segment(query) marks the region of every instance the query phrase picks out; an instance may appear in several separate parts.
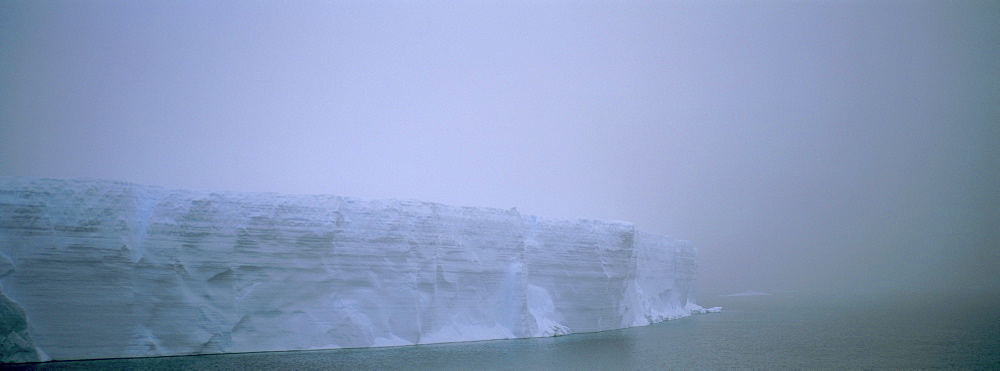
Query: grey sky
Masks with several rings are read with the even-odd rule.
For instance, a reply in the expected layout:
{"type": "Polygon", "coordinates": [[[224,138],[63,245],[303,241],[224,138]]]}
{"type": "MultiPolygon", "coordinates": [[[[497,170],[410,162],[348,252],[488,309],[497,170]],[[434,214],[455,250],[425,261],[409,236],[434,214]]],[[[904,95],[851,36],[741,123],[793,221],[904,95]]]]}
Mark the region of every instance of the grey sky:
{"type": "Polygon", "coordinates": [[[693,240],[701,251],[701,290],[718,293],[748,289],[933,289],[957,287],[1000,288],[1000,213],[1000,4],[987,1],[652,2],[570,1],[291,2],[211,1],[0,1],[0,175],[104,178],[180,188],[334,194],[357,197],[418,199],[459,205],[508,207],[543,216],[627,220],[646,230],[693,240]]]}

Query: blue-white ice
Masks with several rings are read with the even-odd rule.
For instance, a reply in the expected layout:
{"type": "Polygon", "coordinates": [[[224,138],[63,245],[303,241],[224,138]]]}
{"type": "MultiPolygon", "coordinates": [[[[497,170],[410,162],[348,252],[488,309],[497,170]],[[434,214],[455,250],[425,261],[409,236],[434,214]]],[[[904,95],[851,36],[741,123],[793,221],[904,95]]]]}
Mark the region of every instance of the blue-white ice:
{"type": "Polygon", "coordinates": [[[645,325],[705,310],[693,303],[696,263],[694,249],[684,241],[637,231],[630,223],[539,218],[510,210],[453,206],[411,201],[373,201],[333,196],[202,192],[157,188],[118,182],[0,178],[0,305],[4,326],[0,335],[0,360],[4,362],[382,346],[558,335],[645,325]]]}

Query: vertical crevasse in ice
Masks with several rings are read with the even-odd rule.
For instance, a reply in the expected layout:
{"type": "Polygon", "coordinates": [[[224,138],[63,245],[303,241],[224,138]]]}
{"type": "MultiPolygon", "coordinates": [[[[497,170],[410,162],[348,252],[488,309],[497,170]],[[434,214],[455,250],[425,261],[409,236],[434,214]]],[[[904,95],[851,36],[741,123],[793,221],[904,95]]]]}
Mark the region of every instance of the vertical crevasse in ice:
{"type": "Polygon", "coordinates": [[[697,270],[694,249],[685,242],[636,230],[631,223],[535,217],[512,210],[451,206],[414,201],[364,200],[334,196],[173,190],[112,181],[0,178],[0,362],[381,346],[557,335],[637,326],[688,315],[701,308],[690,302],[697,270]]]}

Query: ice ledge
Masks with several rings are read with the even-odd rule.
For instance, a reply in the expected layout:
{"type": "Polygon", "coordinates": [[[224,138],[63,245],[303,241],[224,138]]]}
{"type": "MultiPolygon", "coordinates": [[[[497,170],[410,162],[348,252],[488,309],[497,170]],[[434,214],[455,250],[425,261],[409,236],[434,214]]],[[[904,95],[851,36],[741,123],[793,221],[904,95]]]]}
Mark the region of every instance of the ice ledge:
{"type": "Polygon", "coordinates": [[[638,326],[719,309],[703,309],[692,302],[697,265],[694,248],[687,242],[639,231],[629,222],[543,218],[500,209],[460,207],[414,201],[366,200],[325,195],[294,195],[174,190],[112,181],[0,178],[0,353],[0,362],[9,362],[380,346],[563,335],[638,326]]]}

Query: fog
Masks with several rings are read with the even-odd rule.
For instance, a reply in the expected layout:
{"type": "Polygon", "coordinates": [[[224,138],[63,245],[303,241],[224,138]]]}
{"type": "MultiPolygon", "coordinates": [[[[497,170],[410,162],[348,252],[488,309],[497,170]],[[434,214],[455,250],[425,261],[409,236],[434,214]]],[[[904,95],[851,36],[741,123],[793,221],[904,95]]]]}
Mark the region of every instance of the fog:
{"type": "Polygon", "coordinates": [[[110,179],[177,188],[331,194],[369,198],[415,199],[458,205],[510,208],[542,216],[631,221],[640,229],[690,240],[700,249],[700,291],[715,294],[743,291],[935,291],[957,289],[996,291],[1000,286],[1000,3],[988,1],[722,1],[661,2],[561,1],[386,1],[382,2],[74,1],[0,1],[0,176],[110,179]]]}

